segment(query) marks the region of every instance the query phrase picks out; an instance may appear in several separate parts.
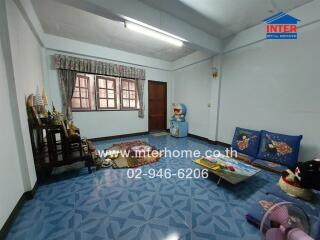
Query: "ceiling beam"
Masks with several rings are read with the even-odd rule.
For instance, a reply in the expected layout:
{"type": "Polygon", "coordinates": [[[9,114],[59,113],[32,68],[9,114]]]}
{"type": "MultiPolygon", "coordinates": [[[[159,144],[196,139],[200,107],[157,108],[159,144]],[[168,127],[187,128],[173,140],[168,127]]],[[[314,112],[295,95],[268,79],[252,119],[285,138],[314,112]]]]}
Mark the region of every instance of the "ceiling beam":
{"type": "Polygon", "coordinates": [[[87,11],[106,18],[119,19],[131,18],[178,36],[189,41],[186,44],[198,50],[203,50],[208,51],[214,54],[222,52],[222,44],[221,40],[197,28],[192,26],[177,18],[164,12],[151,7],[137,0],[55,0],[64,4],[87,11]]]}
{"type": "MultiPolygon", "coordinates": [[[[90,57],[95,57],[106,58],[107,55],[109,60],[123,62],[123,59],[126,59],[127,63],[158,69],[170,71],[175,71],[177,66],[182,67],[184,66],[183,62],[178,61],[177,65],[175,60],[173,65],[169,62],[153,58],[143,56],[114,49],[97,46],[93,44],[85,43],[48,34],[46,34],[43,30],[37,15],[34,10],[31,0],[13,0],[16,4],[31,28],[39,42],[44,48],[55,51],[62,51],[68,53],[78,53],[90,57]]],[[[93,13],[100,15],[107,15],[109,19],[121,21],[124,18],[109,11],[105,11],[98,7],[92,7],[93,13]]],[[[205,52],[209,55],[213,55],[217,51],[208,50],[205,52]]],[[[195,59],[198,61],[200,59],[192,58],[184,64],[189,64],[195,59]]],[[[69,0],[71,3],[73,0],[69,0]]]]}
{"type": "Polygon", "coordinates": [[[45,46],[44,40],[44,36],[45,34],[43,30],[39,20],[36,13],[35,13],[31,0],[14,0],[14,2],[19,9],[24,18],[30,27],[35,36],[39,42],[41,46],[45,46]]]}
{"type": "Polygon", "coordinates": [[[142,67],[147,67],[153,69],[166,70],[170,69],[172,63],[167,61],[162,60],[128,52],[97,45],[83,42],[75,40],[52,35],[48,34],[45,34],[45,38],[46,48],[49,50],[63,52],[69,55],[75,54],[90,58],[105,60],[142,67]]]}

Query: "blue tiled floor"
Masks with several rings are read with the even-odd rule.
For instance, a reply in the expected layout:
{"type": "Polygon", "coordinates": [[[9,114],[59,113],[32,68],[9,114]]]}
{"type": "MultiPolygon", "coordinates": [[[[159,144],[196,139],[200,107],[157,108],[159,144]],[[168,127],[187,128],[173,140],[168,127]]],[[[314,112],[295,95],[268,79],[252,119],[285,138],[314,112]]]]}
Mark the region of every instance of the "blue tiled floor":
{"type": "MultiPolygon", "coordinates": [[[[268,172],[262,171],[255,176],[237,185],[231,185],[223,181],[218,187],[215,176],[208,179],[179,179],[175,177],[168,179],[142,177],[142,179],[127,179],[126,169],[107,169],[94,172],[90,175],[84,174],[74,178],[39,187],[34,199],[25,204],[9,234],[7,239],[46,239],[78,239],[140,239],[166,240],[181,239],[227,239],[259,239],[259,231],[245,221],[245,215],[250,207],[258,201],[267,188],[275,184],[279,176],[268,172]]],[[[114,143],[138,139],[146,141],[154,145],[159,149],[198,149],[203,153],[208,149],[213,149],[215,146],[193,138],[176,139],[169,136],[154,137],[149,135],[126,138],[96,143],[99,149],[104,149],[114,143]]],[[[153,164],[141,167],[144,172],[151,168],[159,169],[169,168],[173,172],[181,168],[197,168],[192,162],[192,158],[164,158],[153,164]]]]}

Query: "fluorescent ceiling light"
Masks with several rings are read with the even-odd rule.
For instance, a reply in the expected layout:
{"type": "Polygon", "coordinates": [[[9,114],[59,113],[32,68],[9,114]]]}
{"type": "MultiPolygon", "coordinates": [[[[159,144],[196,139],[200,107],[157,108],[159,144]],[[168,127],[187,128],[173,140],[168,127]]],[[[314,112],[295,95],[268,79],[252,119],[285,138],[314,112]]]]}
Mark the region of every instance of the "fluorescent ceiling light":
{"type": "Polygon", "coordinates": [[[139,21],[135,19],[124,16],[122,16],[126,21],[127,22],[135,23],[135,24],[151,29],[164,34],[180,40],[184,42],[187,42],[187,40],[172,34],[157,28],[152,26],[139,21]]]}
{"type": "Polygon", "coordinates": [[[131,30],[145,35],[156,39],[161,40],[174,45],[177,46],[181,47],[183,45],[183,41],[171,34],[165,33],[159,29],[157,29],[153,27],[152,28],[148,26],[148,27],[138,24],[126,21],[125,24],[126,27],[131,30]]]}

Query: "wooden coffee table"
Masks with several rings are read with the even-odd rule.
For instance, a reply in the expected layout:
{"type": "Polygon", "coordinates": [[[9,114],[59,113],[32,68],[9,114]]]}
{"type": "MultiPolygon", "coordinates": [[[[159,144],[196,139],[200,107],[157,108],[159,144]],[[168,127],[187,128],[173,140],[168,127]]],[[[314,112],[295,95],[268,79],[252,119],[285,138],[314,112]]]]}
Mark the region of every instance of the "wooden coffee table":
{"type": "Polygon", "coordinates": [[[220,183],[221,179],[223,179],[233,184],[237,184],[253,176],[262,170],[253,166],[240,161],[233,158],[228,157],[224,155],[220,155],[220,157],[216,158],[215,157],[203,158],[193,160],[193,162],[201,166],[202,168],[206,168],[210,172],[211,172],[219,177],[218,184],[220,183]],[[227,166],[231,167],[234,171],[229,170],[227,166]]]}

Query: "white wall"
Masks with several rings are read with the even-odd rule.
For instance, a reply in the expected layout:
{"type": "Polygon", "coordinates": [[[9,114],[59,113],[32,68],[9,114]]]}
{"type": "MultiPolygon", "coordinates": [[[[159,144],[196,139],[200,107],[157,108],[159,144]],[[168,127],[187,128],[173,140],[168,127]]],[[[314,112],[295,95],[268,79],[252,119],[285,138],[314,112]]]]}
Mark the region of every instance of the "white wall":
{"type": "Polygon", "coordinates": [[[173,72],[174,84],[174,102],[180,103],[184,103],[187,107],[187,114],[186,118],[189,124],[189,133],[208,138],[210,134],[209,129],[209,124],[210,108],[207,106],[210,102],[211,90],[211,86],[213,79],[211,75],[212,71],[212,58],[210,58],[195,64],[185,67],[179,69],[173,72]]]}
{"type": "Polygon", "coordinates": [[[5,62],[1,45],[0,41],[0,103],[1,107],[0,108],[3,114],[0,119],[2,128],[1,127],[0,142],[1,155],[0,162],[0,193],[0,228],[2,227],[24,191],[24,188],[22,182],[17,145],[15,137],[12,112],[9,97],[8,79],[6,73],[5,62]]]}
{"type": "MultiPolygon", "coordinates": [[[[82,135],[88,138],[95,138],[142,132],[148,131],[148,81],[145,81],[144,93],[145,115],[144,119],[138,118],[138,111],[103,111],[81,112],[74,112],[73,114],[75,123],[80,129],[82,135]]],[[[47,53],[48,77],[49,76],[48,80],[49,94],[56,108],[61,111],[61,99],[58,81],[57,72],[52,65],[52,57],[57,51],[48,50],[47,53]]],[[[167,82],[167,87],[168,121],[167,125],[169,128],[169,121],[171,105],[171,86],[170,75],[168,71],[148,67],[138,66],[131,64],[125,64],[128,65],[146,69],[146,80],[151,80],[167,82]]],[[[113,62],[115,61],[105,60],[107,62],[113,62]]],[[[125,57],[121,60],[127,61],[125,57]]],[[[70,55],[76,56],[76,54],[67,54],[70,55]]],[[[98,60],[105,61],[100,59],[98,60]]]]}
{"type": "Polygon", "coordinates": [[[270,41],[266,40],[234,51],[223,55],[222,64],[221,97],[218,132],[218,141],[230,143],[236,126],[247,127],[253,129],[264,129],[286,134],[303,134],[301,157],[304,160],[312,158],[320,152],[320,145],[319,141],[320,131],[319,125],[320,121],[320,96],[319,92],[320,86],[319,78],[320,74],[320,22],[299,29],[299,39],[295,41],[270,41]]]}
{"type": "Polygon", "coordinates": [[[28,95],[35,92],[38,85],[40,89],[42,89],[43,83],[43,78],[41,53],[42,49],[33,33],[17,7],[13,1],[7,1],[7,10],[10,40],[14,74],[16,89],[19,111],[20,121],[27,163],[27,170],[30,182],[27,190],[31,190],[36,181],[36,176],[29,132],[26,109],[25,100],[28,95]]]}
{"type": "Polygon", "coordinates": [[[0,121],[1,123],[0,148],[2,155],[0,161],[1,166],[0,171],[0,227],[2,227],[11,213],[19,199],[25,191],[30,190],[30,183],[26,160],[24,145],[22,138],[22,131],[21,131],[17,97],[13,71],[12,61],[8,28],[6,4],[8,2],[2,1],[0,3],[0,66],[0,102],[2,114],[0,121]]]}
{"type": "Polygon", "coordinates": [[[219,106],[220,69],[221,61],[221,56],[219,55],[213,56],[207,53],[200,52],[196,52],[176,61],[173,66],[176,70],[172,72],[174,81],[173,82],[173,95],[174,102],[178,102],[186,104],[187,108],[187,120],[189,124],[189,133],[210,139],[211,140],[216,141],[217,131],[217,122],[219,106]],[[218,77],[214,78],[212,76],[213,67],[217,68],[219,72],[218,77]]]}

